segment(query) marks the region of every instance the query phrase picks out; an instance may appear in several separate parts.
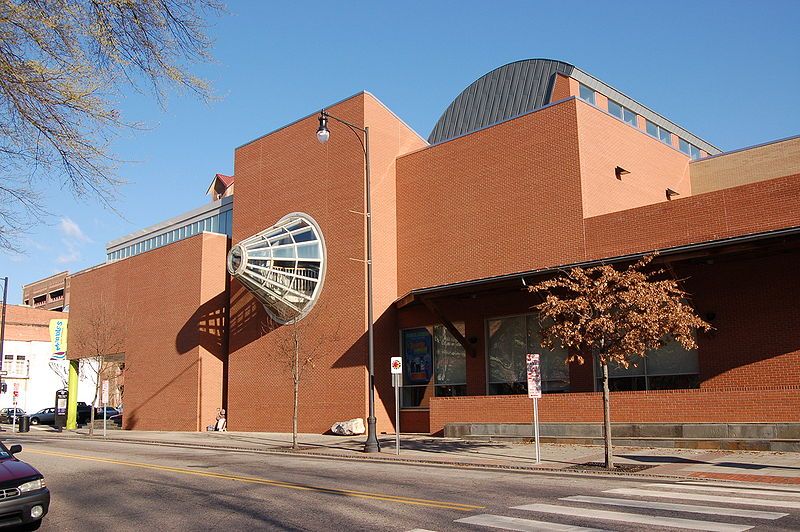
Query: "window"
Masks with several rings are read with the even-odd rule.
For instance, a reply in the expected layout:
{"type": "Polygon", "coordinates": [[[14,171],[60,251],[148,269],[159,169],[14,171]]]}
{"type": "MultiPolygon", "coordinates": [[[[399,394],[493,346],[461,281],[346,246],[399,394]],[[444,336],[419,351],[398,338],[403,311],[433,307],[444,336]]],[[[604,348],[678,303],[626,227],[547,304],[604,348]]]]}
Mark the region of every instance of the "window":
{"type": "Polygon", "coordinates": [[[679,138],[679,147],[680,151],[688,155],[694,160],[695,160],[701,157],[700,151],[697,147],[693,145],[681,138],[679,138]]]}
{"type": "Polygon", "coordinates": [[[616,117],[637,128],[637,117],[636,113],[612,100],[608,99],[608,109],[609,113],[616,117]]]}
{"type": "Polygon", "coordinates": [[[526,353],[537,353],[541,354],[542,376],[542,388],[545,393],[569,391],[569,372],[567,362],[567,353],[559,349],[549,351],[541,348],[538,318],[533,314],[487,320],[488,352],[488,393],[492,395],[499,394],[527,394],[526,353]]]}
{"type": "Polygon", "coordinates": [[[28,376],[28,367],[25,355],[4,354],[4,359],[3,368],[11,375],[24,378],[28,376]]]}
{"type": "Polygon", "coordinates": [[[595,106],[595,91],[584,85],[580,84],[579,90],[579,94],[580,98],[589,103],[595,106]]]}
{"type": "MultiPolygon", "coordinates": [[[[430,396],[461,396],[466,394],[466,356],[464,348],[442,324],[431,327],[423,327],[401,331],[404,374],[403,376],[402,407],[428,407],[430,396]]],[[[464,332],[463,324],[455,324],[459,331],[464,332]]]]}
{"type": "Polygon", "coordinates": [[[646,123],[646,129],[647,133],[654,137],[659,139],[666,144],[672,145],[671,136],[669,131],[647,120],[646,123]]]}
{"type": "MultiPolygon", "coordinates": [[[[645,357],[634,360],[627,369],[613,363],[609,364],[609,388],[613,391],[626,391],[695,388],[699,387],[699,367],[697,351],[684,349],[677,341],[671,341],[662,348],[651,352],[645,357]]],[[[602,369],[599,362],[595,361],[596,386],[598,390],[602,389],[602,369]]]]}

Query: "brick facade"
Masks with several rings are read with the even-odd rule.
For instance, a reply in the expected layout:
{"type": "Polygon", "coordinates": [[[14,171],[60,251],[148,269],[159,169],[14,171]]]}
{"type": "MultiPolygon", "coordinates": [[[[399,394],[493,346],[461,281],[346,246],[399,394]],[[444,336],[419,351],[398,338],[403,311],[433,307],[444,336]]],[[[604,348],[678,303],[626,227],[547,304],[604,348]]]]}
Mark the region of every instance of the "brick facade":
{"type": "Polygon", "coordinates": [[[227,304],[225,262],[227,239],[224,235],[203,233],[182,241],[72,276],[73,301],[70,313],[69,357],[74,359],[94,355],[93,345],[119,345],[125,356],[124,429],[197,431],[214,422],[217,410],[223,406],[223,366],[226,354],[225,323],[227,304]],[[116,331],[111,342],[95,342],[90,326],[101,312],[116,331]]]}

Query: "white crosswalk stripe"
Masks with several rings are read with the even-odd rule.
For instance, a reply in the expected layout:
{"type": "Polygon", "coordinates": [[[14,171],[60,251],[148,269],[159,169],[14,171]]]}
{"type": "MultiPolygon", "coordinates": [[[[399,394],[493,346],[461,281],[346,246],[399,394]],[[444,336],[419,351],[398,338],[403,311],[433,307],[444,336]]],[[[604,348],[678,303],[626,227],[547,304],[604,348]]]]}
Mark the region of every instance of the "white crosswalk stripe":
{"type": "Polygon", "coordinates": [[[752,526],[719,522],[696,520],[682,518],[655,516],[621,512],[536,503],[527,505],[512,507],[515,509],[555,514],[574,517],[578,517],[635,523],[657,526],[671,527],[714,532],[742,532],[753,528],[752,526]]]}
{"type": "Polygon", "coordinates": [[[772,490],[771,487],[765,487],[762,489],[755,489],[739,487],[719,486],[699,486],[682,484],[678,485],[666,483],[653,483],[644,485],[647,487],[664,488],[676,488],[694,491],[706,491],[732,493],[737,493],[751,495],[758,495],[782,497],[800,497],[800,492],[790,492],[779,490],[772,490]]]}
{"type": "MultiPolygon", "coordinates": [[[[796,493],[800,493],[800,485],[796,486],[788,486],[760,483],[740,483],[727,483],[721,486],[735,488],[753,488],[763,490],[787,492],[796,493]]],[[[679,481],[676,485],[684,486],[685,485],[708,486],[712,486],[716,487],[721,485],[720,483],[712,481],[679,481]]]]}
{"type": "Polygon", "coordinates": [[[546,514],[548,518],[537,520],[505,515],[481,514],[455,520],[456,523],[488,528],[529,532],[550,531],[578,532],[596,529],[568,523],[578,520],[585,524],[611,522],[714,532],[743,532],[766,520],[775,521],[791,515],[785,511],[772,511],[749,507],[758,506],[783,509],[800,509],[800,501],[790,499],[800,494],[791,488],[744,484],[731,484],[700,481],[684,481],[672,483],[648,483],[641,487],[608,489],[601,493],[615,496],[576,495],[561,497],[558,502],[573,504],[557,504],[535,503],[513,506],[509,510],[546,514]],[[617,506],[617,510],[599,509],[598,506],[617,506]],[[668,499],[687,500],[691,503],[672,502],[668,499]],[[699,502],[720,503],[716,505],[696,504],[699,502]]]}
{"type": "Polygon", "coordinates": [[[739,504],[780,508],[787,508],[800,509],[800,502],[794,501],[727,496],[680,492],[650,490],[634,488],[617,488],[604,491],[604,493],[610,493],[614,494],[664,498],[681,499],[697,501],[716,502],[732,504],[739,504]]]}
{"type": "Polygon", "coordinates": [[[506,516],[486,514],[483,514],[457,520],[454,522],[465,524],[470,524],[507,530],[527,532],[545,532],[549,531],[564,532],[604,532],[600,529],[590,528],[549,522],[537,521],[506,516]]]}
{"type": "Polygon", "coordinates": [[[571,496],[562,498],[559,500],[574,502],[582,502],[596,504],[671,511],[737,517],[745,517],[757,519],[775,520],[790,515],[785,513],[754,510],[722,507],[669,503],[628,499],[586,496],[571,496]]]}

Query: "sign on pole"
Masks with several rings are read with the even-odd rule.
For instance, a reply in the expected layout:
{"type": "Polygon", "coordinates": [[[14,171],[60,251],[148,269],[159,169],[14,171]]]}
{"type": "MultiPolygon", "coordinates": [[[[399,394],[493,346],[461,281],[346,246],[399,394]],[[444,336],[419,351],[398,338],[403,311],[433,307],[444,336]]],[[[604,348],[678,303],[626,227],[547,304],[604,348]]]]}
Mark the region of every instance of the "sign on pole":
{"type": "Polygon", "coordinates": [[[402,385],[403,369],[402,357],[391,357],[390,366],[392,378],[392,382],[395,392],[395,414],[396,436],[396,454],[400,455],[400,389],[402,385]]]}
{"type": "Polygon", "coordinates": [[[103,437],[106,438],[107,426],[107,414],[106,407],[108,402],[109,394],[109,381],[105,379],[102,383],[102,393],[103,415],[103,437]]]}
{"type": "Polygon", "coordinates": [[[542,394],[540,356],[539,354],[526,354],[528,394],[533,401],[533,424],[535,441],[536,459],[536,464],[540,463],[540,441],[539,430],[538,407],[538,400],[542,394]]]}

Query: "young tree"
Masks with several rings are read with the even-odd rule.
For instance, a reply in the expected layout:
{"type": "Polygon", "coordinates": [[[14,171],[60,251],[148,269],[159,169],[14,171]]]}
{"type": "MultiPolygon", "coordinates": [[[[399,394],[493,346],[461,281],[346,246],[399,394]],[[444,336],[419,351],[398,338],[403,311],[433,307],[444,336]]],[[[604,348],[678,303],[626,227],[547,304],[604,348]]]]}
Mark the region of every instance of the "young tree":
{"type": "Polygon", "coordinates": [[[608,364],[613,363],[626,368],[648,352],[662,347],[671,340],[677,341],[686,349],[696,348],[695,334],[697,330],[708,331],[712,327],[697,315],[687,302],[688,294],[682,290],[676,280],[663,277],[663,270],[647,271],[646,267],[656,255],[650,255],[620,271],[607,264],[590,268],[574,268],[562,276],[541,282],[529,288],[530,292],[543,294],[543,302],[535,307],[538,311],[541,324],[541,344],[545,348],[563,347],[568,353],[568,361],[596,360],[602,369],[605,454],[605,465],[609,470],[614,468],[611,442],[610,401],[608,375],[608,364]]]}
{"type": "Polygon", "coordinates": [[[70,189],[77,197],[93,196],[108,206],[120,181],[115,174],[116,160],[107,148],[121,129],[131,125],[123,122],[114,104],[129,87],[142,92],[147,89],[162,103],[168,87],[184,88],[207,100],[211,94],[206,83],[190,73],[189,66],[209,61],[211,44],[206,34],[206,16],[222,11],[216,0],[0,0],[0,167],[3,177],[0,187],[0,248],[16,249],[18,234],[47,212],[40,192],[54,186],[70,189]]]}
{"type": "Polygon", "coordinates": [[[292,380],[293,407],[292,412],[292,448],[297,450],[298,444],[300,393],[301,383],[305,374],[315,367],[315,360],[321,347],[336,335],[327,335],[314,328],[321,311],[318,307],[314,313],[299,319],[289,319],[283,326],[271,321],[264,331],[273,334],[280,335],[277,344],[276,353],[292,380]]]}
{"type": "Polygon", "coordinates": [[[100,393],[102,378],[119,365],[118,358],[124,350],[124,335],[120,319],[112,309],[100,297],[90,303],[86,311],[86,318],[71,336],[71,340],[75,342],[76,351],[84,356],[80,359],[80,371],[82,375],[91,375],[95,379],[94,394],[90,416],[89,435],[92,436],[94,432],[95,406],[100,393]]]}

